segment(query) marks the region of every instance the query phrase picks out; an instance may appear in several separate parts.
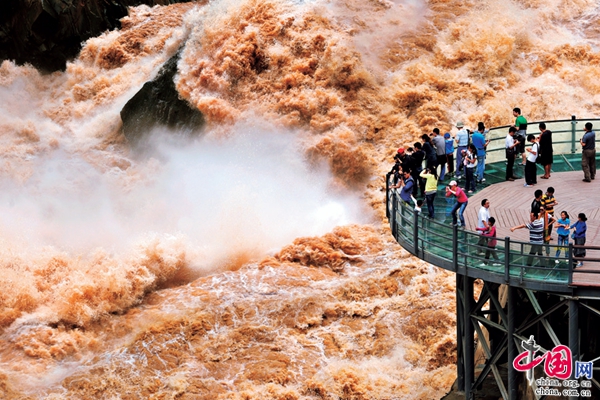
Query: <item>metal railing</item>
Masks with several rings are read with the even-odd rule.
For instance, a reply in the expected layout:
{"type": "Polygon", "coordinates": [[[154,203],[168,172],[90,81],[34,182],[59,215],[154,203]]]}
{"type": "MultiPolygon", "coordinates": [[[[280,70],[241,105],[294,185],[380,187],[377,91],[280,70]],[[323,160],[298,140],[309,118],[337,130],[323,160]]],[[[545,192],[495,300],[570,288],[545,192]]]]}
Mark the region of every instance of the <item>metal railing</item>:
{"type": "MultiPolygon", "coordinates": [[[[558,156],[565,154],[570,154],[575,153],[580,150],[580,146],[579,139],[584,135],[583,127],[586,122],[590,122],[594,125],[596,129],[600,130],[600,119],[578,119],[573,115],[570,119],[532,122],[528,123],[528,128],[527,132],[537,136],[540,133],[538,128],[539,122],[544,122],[547,129],[552,131],[554,154],[558,156]]],[[[491,163],[505,160],[505,138],[508,133],[509,125],[490,128],[486,138],[490,140],[486,153],[486,163],[491,163]]]]}
{"type": "MultiPolygon", "coordinates": [[[[450,271],[492,282],[523,286],[536,290],[563,292],[569,292],[573,279],[574,266],[578,260],[583,260],[587,263],[600,261],[600,258],[579,258],[574,256],[574,249],[585,248],[587,252],[600,250],[599,246],[575,246],[571,241],[567,247],[550,244],[541,245],[541,251],[536,254],[530,254],[532,243],[513,240],[509,237],[497,238],[497,245],[493,248],[488,247],[486,238],[475,232],[462,229],[455,225],[428,218],[416,212],[412,206],[403,202],[395,191],[391,190],[388,202],[390,213],[390,225],[395,239],[408,251],[419,258],[450,271]],[[556,252],[560,249],[560,256],[556,258],[556,252]]],[[[600,273],[592,270],[585,273],[600,273]]]]}

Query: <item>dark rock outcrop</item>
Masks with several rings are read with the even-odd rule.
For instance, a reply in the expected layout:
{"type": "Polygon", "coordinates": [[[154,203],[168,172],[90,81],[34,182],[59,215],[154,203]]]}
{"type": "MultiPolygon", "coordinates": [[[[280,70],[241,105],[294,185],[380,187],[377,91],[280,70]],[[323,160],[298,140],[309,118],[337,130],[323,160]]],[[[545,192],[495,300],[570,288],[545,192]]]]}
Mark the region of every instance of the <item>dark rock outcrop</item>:
{"type": "Polygon", "coordinates": [[[29,63],[45,73],[65,69],[67,60],[73,59],[80,51],[82,42],[105,31],[120,27],[120,19],[127,15],[127,7],[145,4],[150,6],[186,2],[190,0],[87,0],[83,1],[73,0],[1,0],[0,5],[0,62],[4,60],[12,60],[19,64],[29,63]]]}
{"type": "Polygon", "coordinates": [[[144,143],[143,139],[154,126],[165,126],[177,133],[184,134],[190,134],[194,132],[199,132],[204,124],[203,114],[196,108],[192,107],[188,102],[180,98],[175,86],[173,79],[177,71],[177,63],[180,58],[178,53],[165,63],[154,80],[146,83],[126,104],[121,111],[122,127],[123,133],[133,147],[143,148],[144,143]]]}

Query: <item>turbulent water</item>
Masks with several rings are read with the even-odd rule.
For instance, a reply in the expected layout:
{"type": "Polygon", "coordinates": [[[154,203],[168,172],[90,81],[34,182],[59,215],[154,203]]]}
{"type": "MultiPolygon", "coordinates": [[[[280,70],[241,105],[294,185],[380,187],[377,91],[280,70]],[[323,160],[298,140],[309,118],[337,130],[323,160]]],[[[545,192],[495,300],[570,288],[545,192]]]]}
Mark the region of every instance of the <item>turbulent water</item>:
{"type": "Polygon", "coordinates": [[[0,178],[0,397],[10,399],[439,399],[455,380],[454,276],[412,258],[391,239],[383,208],[383,176],[396,149],[435,127],[448,131],[460,119],[470,127],[483,120],[488,126],[511,124],[513,107],[521,107],[530,120],[596,116],[600,110],[600,62],[597,2],[584,0],[464,1],[375,0],[325,1],[240,0],[133,8],[120,29],[89,40],[65,72],[42,76],[31,67],[0,64],[0,178]],[[132,153],[121,133],[120,108],[181,48],[176,85],[181,97],[204,113],[208,125],[193,139],[180,139],[158,127],[145,138],[154,151],[143,156],[132,153]]]}

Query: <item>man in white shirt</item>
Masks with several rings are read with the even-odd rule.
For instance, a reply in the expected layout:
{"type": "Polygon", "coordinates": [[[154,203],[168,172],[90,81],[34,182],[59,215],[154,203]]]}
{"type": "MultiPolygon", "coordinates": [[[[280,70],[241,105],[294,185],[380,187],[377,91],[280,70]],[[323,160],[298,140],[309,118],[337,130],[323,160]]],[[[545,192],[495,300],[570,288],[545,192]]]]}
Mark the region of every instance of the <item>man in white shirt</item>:
{"type": "Polygon", "coordinates": [[[478,247],[477,250],[478,253],[483,253],[487,246],[487,242],[488,238],[481,234],[486,231],[489,229],[488,221],[490,217],[489,209],[490,203],[488,199],[483,199],[481,202],[481,207],[478,212],[477,230],[480,234],[480,237],[477,244],[478,247]]]}
{"type": "Polygon", "coordinates": [[[537,175],[536,160],[539,153],[539,144],[537,143],[537,139],[533,134],[529,134],[527,138],[528,142],[532,143],[531,147],[526,148],[527,156],[526,160],[525,173],[525,177],[526,181],[524,185],[526,187],[533,187],[537,182],[537,175]]]}

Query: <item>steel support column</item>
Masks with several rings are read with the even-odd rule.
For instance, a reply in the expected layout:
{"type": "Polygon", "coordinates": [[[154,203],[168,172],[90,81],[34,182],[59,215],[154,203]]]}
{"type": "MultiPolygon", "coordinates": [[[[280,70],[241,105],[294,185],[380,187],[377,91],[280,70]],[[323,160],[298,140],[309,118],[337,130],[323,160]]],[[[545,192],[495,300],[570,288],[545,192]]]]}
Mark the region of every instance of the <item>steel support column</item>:
{"type": "MultiPolygon", "coordinates": [[[[578,300],[573,299],[569,299],[569,347],[571,351],[572,355],[573,363],[573,374],[570,379],[574,379],[575,365],[575,361],[578,361],[580,356],[579,353],[579,317],[578,300]]],[[[576,399],[576,397],[569,397],[572,400],[576,399]]]]}
{"type": "Polygon", "coordinates": [[[508,330],[507,334],[508,338],[508,360],[507,364],[508,374],[508,388],[509,400],[518,400],[517,383],[517,373],[512,364],[513,360],[517,357],[517,348],[514,340],[516,313],[516,289],[511,286],[508,286],[508,297],[507,301],[508,315],[507,326],[508,324],[508,330]]]}
{"type": "Polygon", "coordinates": [[[464,334],[464,349],[465,387],[466,399],[471,399],[474,379],[474,327],[471,321],[471,315],[474,308],[474,304],[473,289],[474,279],[465,275],[463,292],[464,296],[464,318],[463,322],[464,334]]]}
{"type": "Polygon", "coordinates": [[[463,299],[462,295],[463,291],[462,289],[463,285],[462,284],[463,278],[460,274],[456,274],[456,302],[457,318],[456,322],[457,338],[457,388],[460,392],[465,390],[464,380],[465,378],[464,371],[464,356],[462,343],[463,333],[463,299]]]}

